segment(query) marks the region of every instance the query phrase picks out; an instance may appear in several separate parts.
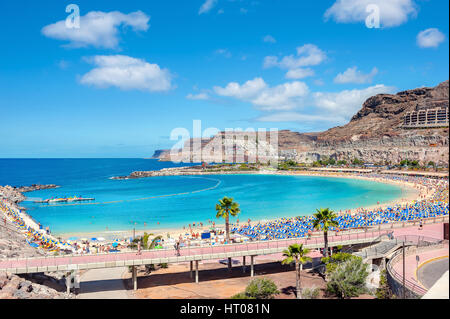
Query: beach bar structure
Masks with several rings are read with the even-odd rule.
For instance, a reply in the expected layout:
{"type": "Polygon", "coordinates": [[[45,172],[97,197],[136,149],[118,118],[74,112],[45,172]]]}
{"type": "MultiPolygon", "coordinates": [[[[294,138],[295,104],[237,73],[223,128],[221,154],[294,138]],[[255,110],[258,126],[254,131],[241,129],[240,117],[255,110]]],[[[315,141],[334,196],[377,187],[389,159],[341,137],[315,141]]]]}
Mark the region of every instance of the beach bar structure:
{"type": "Polygon", "coordinates": [[[411,171],[391,170],[384,170],[379,173],[385,174],[396,175],[402,175],[418,177],[425,177],[439,179],[448,179],[449,175],[449,172],[435,172],[415,171],[411,171]]]}
{"type": "Polygon", "coordinates": [[[447,106],[443,108],[425,109],[409,112],[404,116],[402,128],[407,129],[426,128],[449,127],[449,111],[447,106]]]}

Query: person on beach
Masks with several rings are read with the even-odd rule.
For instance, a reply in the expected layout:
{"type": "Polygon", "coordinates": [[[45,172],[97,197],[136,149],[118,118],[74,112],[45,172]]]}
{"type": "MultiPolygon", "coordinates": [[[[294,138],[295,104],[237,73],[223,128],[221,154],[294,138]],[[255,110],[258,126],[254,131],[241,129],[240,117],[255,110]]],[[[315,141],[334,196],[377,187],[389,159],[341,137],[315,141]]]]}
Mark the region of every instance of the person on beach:
{"type": "Polygon", "coordinates": [[[139,240],[137,244],[138,251],[137,255],[141,255],[141,243],[139,240]]]}
{"type": "Polygon", "coordinates": [[[419,230],[422,230],[423,228],[423,219],[420,219],[419,224],[419,230]]]}
{"type": "Polygon", "coordinates": [[[180,256],[180,245],[178,241],[177,241],[174,246],[176,253],[177,256],[180,256]]]}

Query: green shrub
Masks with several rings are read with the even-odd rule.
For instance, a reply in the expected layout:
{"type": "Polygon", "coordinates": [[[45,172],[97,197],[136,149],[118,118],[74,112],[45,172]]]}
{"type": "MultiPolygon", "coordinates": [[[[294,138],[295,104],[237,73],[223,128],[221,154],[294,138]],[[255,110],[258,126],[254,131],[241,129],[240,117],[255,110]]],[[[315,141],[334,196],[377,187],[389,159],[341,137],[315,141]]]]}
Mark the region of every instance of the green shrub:
{"type": "Polygon", "coordinates": [[[362,258],[353,256],[355,258],[351,258],[337,265],[336,269],[331,272],[327,286],[327,291],[335,295],[339,298],[346,299],[344,298],[356,297],[363,293],[367,292],[366,285],[366,279],[368,275],[367,264],[363,263],[362,258]]]}
{"type": "Polygon", "coordinates": [[[386,270],[382,270],[380,274],[380,277],[379,288],[376,289],[375,295],[377,299],[393,299],[394,297],[392,292],[389,286],[387,281],[386,270]]]}
{"type": "Polygon", "coordinates": [[[272,280],[268,279],[261,278],[257,278],[257,279],[252,280],[247,287],[245,291],[245,294],[251,297],[253,297],[257,299],[271,299],[275,296],[273,295],[279,294],[279,292],[276,285],[272,280]]]}
{"type": "Polygon", "coordinates": [[[280,293],[277,288],[276,284],[272,280],[261,278],[256,278],[251,281],[246,288],[245,292],[239,293],[231,297],[233,299],[273,299],[275,295],[280,293]]]}
{"type": "Polygon", "coordinates": [[[302,298],[305,299],[316,299],[318,298],[320,293],[320,289],[316,287],[313,287],[309,288],[303,288],[302,291],[302,298]]]}
{"type": "Polygon", "coordinates": [[[326,265],[326,268],[327,274],[331,274],[337,267],[340,263],[344,262],[353,258],[358,258],[348,253],[338,252],[329,257],[325,257],[320,260],[326,265]]]}
{"type": "Polygon", "coordinates": [[[251,297],[247,295],[243,292],[232,296],[231,299],[257,299],[255,298],[251,297]]]}

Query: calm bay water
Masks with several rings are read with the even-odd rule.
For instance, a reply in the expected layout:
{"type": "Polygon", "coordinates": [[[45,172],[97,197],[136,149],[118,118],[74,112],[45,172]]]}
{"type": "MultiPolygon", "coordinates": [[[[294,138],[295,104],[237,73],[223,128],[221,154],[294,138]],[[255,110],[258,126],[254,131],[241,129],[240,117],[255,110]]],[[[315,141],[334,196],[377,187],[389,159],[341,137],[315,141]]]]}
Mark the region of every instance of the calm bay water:
{"type": "Polygon", "coordinates": [[[195,222],[207,223],[208,219],[215,220],[215,203],[224,196],[233,197],[241,205],[240,221],[270,219],[278,217],[306,215],[313,213],[316,208],[327,207],[337,210],[373,205],[394,200],[402,196],[402,191],[400,187],[368,181],[319,177],[262,175],[227,175],[188,177],[177,176],[157,177],[133,180],[110,180],[109,177],[128,174],[137,170],[154,170],[166,167],[183,166],[154,160],[134,159],[0,159],[0,185],[58,184],[61,188],[28,193],[29,201],[21,203],[34,219],[51,228],[53,233],[92,232],[130,230],[135,225],[137,229],[151,229],[180,227],[195,222]],[[94,204],[72,205],[33,204],[33,200],[75,195],[96,198],[94,204]]]}

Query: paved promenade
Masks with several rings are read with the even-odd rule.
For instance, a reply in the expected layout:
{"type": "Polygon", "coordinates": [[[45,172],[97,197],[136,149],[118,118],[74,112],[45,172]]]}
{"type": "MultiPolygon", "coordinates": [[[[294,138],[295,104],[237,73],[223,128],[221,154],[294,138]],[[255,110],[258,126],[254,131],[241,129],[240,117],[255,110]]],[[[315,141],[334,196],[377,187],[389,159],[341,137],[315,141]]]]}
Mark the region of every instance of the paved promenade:
{"type": "Polygon", "coordinates": [[[431,224],[427,224],[423,225],[423,229],[421,230],[420,231],[418,221],[416,226],[414,226],[394,229],[394,237],[397,237],[407,235],[412,235],[428,237],[428,238],[443,239],[444,234],[444,230],[443,223],[431,224]]]}
{"type": "MultiPolygon", "coordinates": [[[[0,260],[0,270],[4,270],[16,273],[29,273],[53,271],[63,271],[117,267],[134,266],[149,264],[171,263],[200,260],[206,260],[247,256],[267,255],[271,254],[280,253],[290,245],[296,243],[303,244],[310,249],[321,248],[324,246],[324,240],[322,235],[311,239],[304,238],[284,240],[252,242],[252,243],[182,248],[178,257],[174,249],[144,251],[139,255],[135,252],[114,253],[104,254],[81,255],[56,256],[41,258],[20,258],[16,259],[0,260]]],[[[371,242],[382,235],[386,235],[390,232],[387,230],[366,232],[362,231],[341,235],[329,236],[329,246],[345,245],[371,242]]]]}
{"type": "Polygon", "coordinates": [[[128,269],[124,266],[119,268],[93,269],[88,271],[81,276],[80,287],[80,293],[78,297],[80,299],[128,299],[132,297],[130,292],[126,290],[122,276],[128,269]]]}

